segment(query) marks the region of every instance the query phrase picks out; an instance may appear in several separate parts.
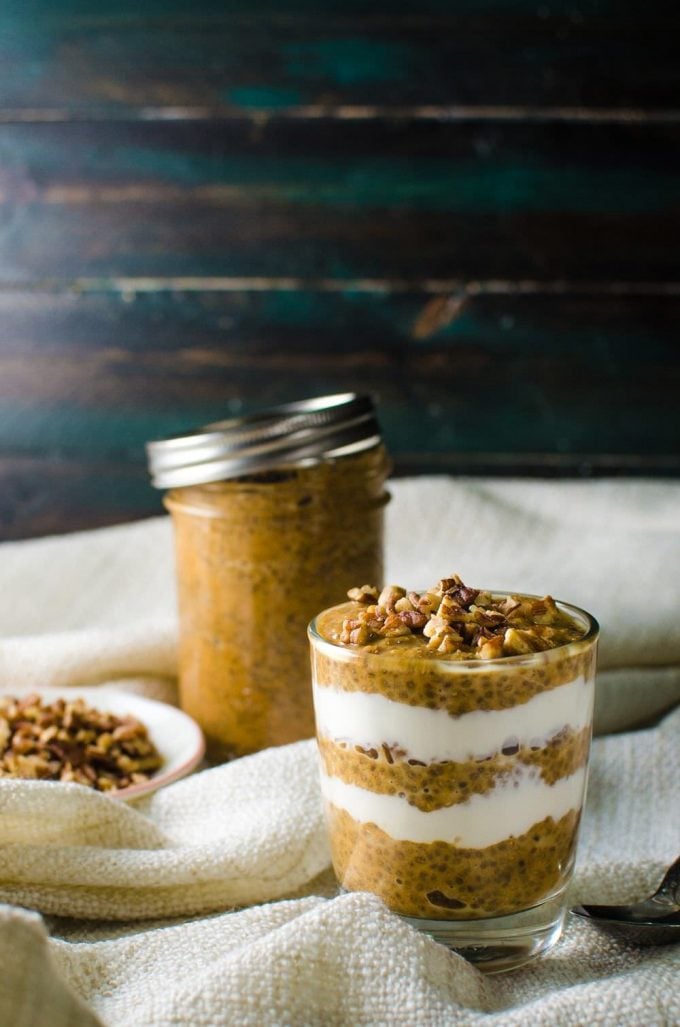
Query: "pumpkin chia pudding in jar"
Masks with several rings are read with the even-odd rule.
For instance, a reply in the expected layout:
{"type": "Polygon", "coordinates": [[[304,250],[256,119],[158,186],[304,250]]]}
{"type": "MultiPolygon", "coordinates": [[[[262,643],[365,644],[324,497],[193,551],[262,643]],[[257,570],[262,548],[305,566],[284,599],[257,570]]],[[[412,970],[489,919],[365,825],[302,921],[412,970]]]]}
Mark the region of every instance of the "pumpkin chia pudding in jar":
{"type": "Polygon", "coordinates": [[[213,424],[187,435],[150,443],[147,447],[154,485],[169,489],[164,500],[174,523],[180,624],[179,655],[180,706],[198,722],[206,737],[209,757],[213,763],[314,735],[314,722],[306,625],[317,609],[342,600],[353,581],[382,578],[384,508],[389,498],[384,485],[390,467],[370,397],[344,394],[286,404],[244,417],[213,424]],[[354,531],[357,511],[361,511],[362,533],[354,531]]]}
{"type": "Polygon", "coordinates": [[[547,950],[559,939],[566,911],[564,894],[572,873],[590,748],[598,624],[587,612],[553,599],[469,588],[454,574],[426,592],[366,585],[349,590],[350,602],[323,611],[309,626],[321,778],[336,876],[343,889],[374,891],[392,910],[489,971],[510,969],[547,950]]]}

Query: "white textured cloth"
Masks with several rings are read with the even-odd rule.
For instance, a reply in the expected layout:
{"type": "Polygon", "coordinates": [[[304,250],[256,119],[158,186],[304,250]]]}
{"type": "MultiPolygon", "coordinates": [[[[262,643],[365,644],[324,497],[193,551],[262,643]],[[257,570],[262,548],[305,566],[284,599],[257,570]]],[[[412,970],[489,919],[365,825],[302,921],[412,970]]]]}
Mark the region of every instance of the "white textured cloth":
{"type": "MultiPolygon", "coordinates": [[[[0,1025],[46,1027],[256,1024],[518,1024],[669,1025],[677,1023],[678,947],[636,949],[574,921],[554,951],[524,970],[490,978],[404,924],[368,894],[335,896],[316,782],[313,742],[300,742],[194,775],[128,806],[76,786],[0,780],[0,912],[0,1025]]],[[[593,611],[603,624],[597,717],[601,733],[658,721],[652,726],[595,740],[587,807],[572,901],[628,901],[650,892],[680,848],[677,783],[680,778],[680,710],[670,711],[680,697],[680,486],[673,483],[629,482],[554,483],[427,478],[393,482],[388,518],[387,574],[392,581],[424,586],[455,570],[473,584],[551,593],[593,611]]],[[[137,525],[0,546],[0,690],[111,682],[157,698],[174,699],[176,625],[170,525],[163,517],[137,525]]]]}

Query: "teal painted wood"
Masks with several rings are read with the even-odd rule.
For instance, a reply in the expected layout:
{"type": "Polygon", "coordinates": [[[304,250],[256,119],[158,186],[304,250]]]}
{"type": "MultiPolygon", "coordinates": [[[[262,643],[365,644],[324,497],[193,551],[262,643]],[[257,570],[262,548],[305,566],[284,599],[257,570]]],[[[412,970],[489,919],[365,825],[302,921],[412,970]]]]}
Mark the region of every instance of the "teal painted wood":
{"type": "Polygon", "coordinates": [[[190,6],[183,2],[110,3],[61,1],[7,2],[0,13],[0,99],[5,108],[136,113],[143,107],[209,106],[229,110],[275,109],[313,104],[569,105],[678,107],[678,74],[675,50],[680,13],[669,4],[637,5],[579,0],[567,5],[537,4],[528,0],[486,0],[458,2],[321,4],[318,0],[259,4],[202,2],[190,6]]]}
{"type": "MultiPolygon", "coordinates": [[[[313,119],[293,124],[274,120],[254,133],[249,121],[135,124],[0,125],[6,200],[39,200],[45,190],[74,187],[101,189],[92,200],[107,202],[106,188],[138,187],[150,199],[155,189],[162,203],[164,186],[179,190],[167,199],[191,199],[190,189],[225,187],[224,199],[280,200],[300,204],[337,204],[361,207],[408,204],[411,209],[458,210],[484,213],[490,210],[549,210],[615,212],[622,207],[631,211],[653,211],[670,207],[678,198],[676,164],[680,151],[679,126],[569,124],[551,125],[470,123],[456,126],[412,120],[398,127],[377,117],[371,122],[339,125],[332,119],[313,119]]],[[[46,198],[59,204],[59,192],[46,198]]]]}
{"type": "Polygon", "coordinates": [[[0,459],[0,541],[58,533],[68,530],[77,530],[134,520],[163,512],[160,493],[150,489],[145,468],[128,462],[66,460],[43,454],[39,456],[0,459]]]}
{"type": "Polygon", "coordinates": [[[367,388],[379,395],[382,422],[398,467],[455,466],[457,454],[515,454],[517,465],[537,454],[657,455],[663,468],[679,449],[677,331],[680,297],[604,298],[588,296],[479,296],[460,305],[454,300],[414,293],[329,293],[304,291],[190,295],[154,293],[126,300],[114,294],[67,296],[0,294],[0,458],[47,454],[64,459],[141,462],[145,440],[275,402],[328,392],[367,388]]]}
{"type": "Polygon", "coordinates": [[[148,485],[142,445],[149,438],[253,409],[264,403],[353,388],[370,389],[377,395],[384,433],[399,473],[425,472],[562,475],[608,474],[679,475],[677,325],[680,318],[680,298],[552,297],[480,297],[461,308],[447,298],[413,294],[267,293],[229,294],[154,293],[126,300],[115,294],[74,295],[0,294],[0,540],[115,523],[161,513],[160,495],[148,485]]]}
{"type": "Polygon", "coordinates": [[[677,338],[680,321],[678,169],[680,70],[675,54],[680,8],[587,0],[541,6],[527,0],[396,0],[388,4],[203,0],[191,7],[178,0],[7,0],[0,8],[0,538],[120,521],[160,511],[159,497],[147,483],[142,448],[147,439],[270,402],[347,389],[370,389],[378,395],[385,433],[399,471],[680,474],[677,338]]]}
{"type": "Polygon", "coordinates": [[[680,164],[680,126],[496,124],[473,122],[458,126],[410,120],[397,127],[379,118],[372,123],[340,123],[325,119],[292,124],[274,120],[254,134],[249,122],[0,125],[0,281],[68,280],[82,276],[245,276],[465,278],[563,278],[581,280],[648,280],[676,278],[680,216],[676,167],[680,164]]]}

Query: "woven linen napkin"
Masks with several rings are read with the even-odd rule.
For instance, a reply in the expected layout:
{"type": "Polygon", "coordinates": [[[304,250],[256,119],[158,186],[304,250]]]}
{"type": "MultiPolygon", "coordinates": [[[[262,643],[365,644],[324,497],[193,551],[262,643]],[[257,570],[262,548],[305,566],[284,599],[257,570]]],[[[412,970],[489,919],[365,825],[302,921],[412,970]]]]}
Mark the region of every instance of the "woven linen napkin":
{"type": "MultiPolygon", "coordinates": [[[[335,896],[317,786],[313,742],[300,742],[202,772],[128,805],[73,785],[0,780],[0,926],[0,1023],[20,1027],[259,1024],[674,1024],[673,972],[679,963],[676,947],[639,950],[573,922],[555,951],[524,970],[491,979],[400,921],[368,894],[335,896]]],[[[550,483],[469,481],[432,478],[394,482],[388,517],[388,578],[423,587],[455,570],[473,584],[551,593],[589,608],[604,624],[597,716],[601,731],[634,726],[672,708],[680,695],[680,634],[677,629],[680,486],[653,482],[550,483]]],[[[175,628],[171,536],[165,517],[140,524],[0,547],[0,689],[11,691],[43,685],[110,683],[155,697],[173,700],[175,628]]],[[[680,710],[645,729],[597,738],[572,901],[628,901],[649,892],[680,848],[677,802],[680,710]]]]}

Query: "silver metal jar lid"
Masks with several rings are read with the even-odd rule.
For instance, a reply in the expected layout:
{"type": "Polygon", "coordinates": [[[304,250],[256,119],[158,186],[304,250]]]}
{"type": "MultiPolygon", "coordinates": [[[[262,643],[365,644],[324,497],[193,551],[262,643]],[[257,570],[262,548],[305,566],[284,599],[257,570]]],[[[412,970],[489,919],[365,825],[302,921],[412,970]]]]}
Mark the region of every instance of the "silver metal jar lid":
{"type": "Polygon", "coordinates": [[[268,408],[260,412],[207,425],[192,432],[147,443],[146,449],[153,486],[163,489],[209,483],[287,466],[309,465],[331,457],[346,455],[373,447],[380,442],[380,431],[371,396],[346,393],[308,399],[268,408]]]}

